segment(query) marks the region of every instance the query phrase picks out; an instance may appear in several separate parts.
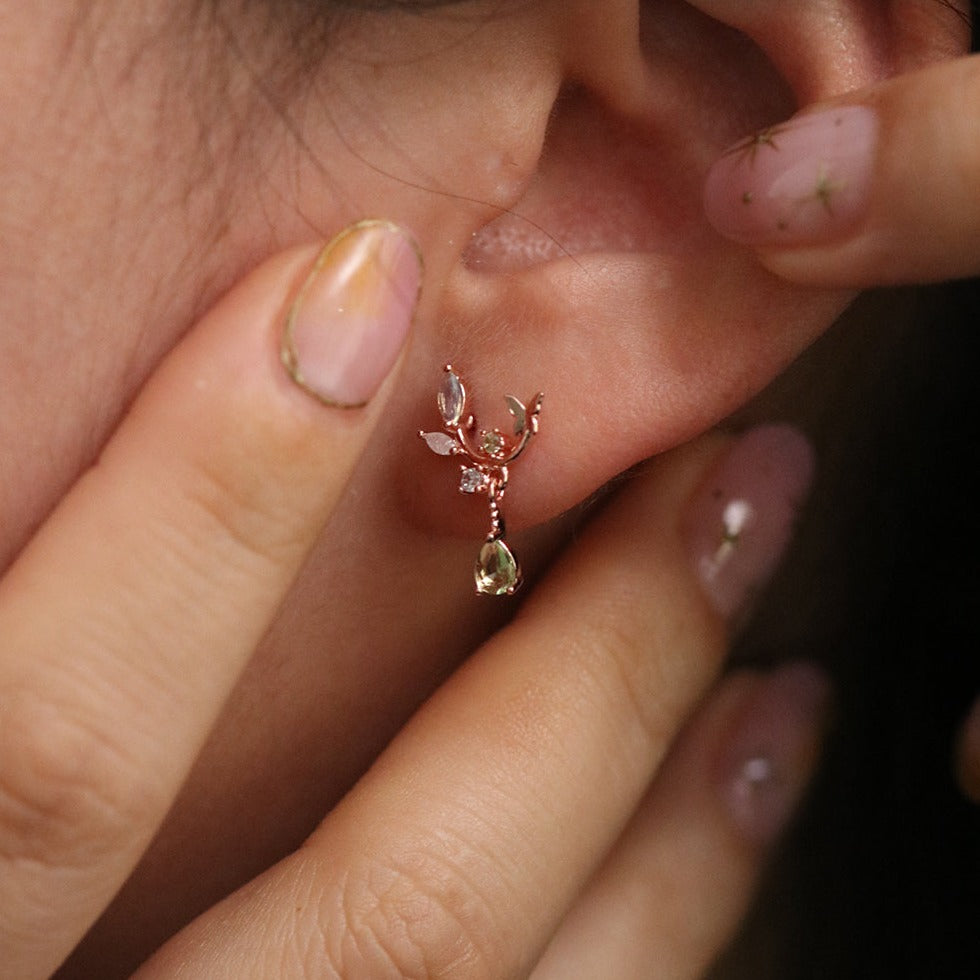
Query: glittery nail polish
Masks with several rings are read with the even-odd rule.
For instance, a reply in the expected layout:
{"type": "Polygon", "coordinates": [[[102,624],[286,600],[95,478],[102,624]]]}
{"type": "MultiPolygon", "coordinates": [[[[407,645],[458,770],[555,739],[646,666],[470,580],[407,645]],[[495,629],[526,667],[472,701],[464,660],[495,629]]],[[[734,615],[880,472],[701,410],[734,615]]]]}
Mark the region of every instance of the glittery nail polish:
{"type": "Polygon", "coordinates": [[[804,114],[761,131],[728,149],[714,165],[705,181],[704,204],[706,215],[720,233],[737,241],[758,246],[792,247],[830,242],[849,233],[865,213],[870,190],[879,122],[875,110],[864,106],[843,106],[804,114]]]}

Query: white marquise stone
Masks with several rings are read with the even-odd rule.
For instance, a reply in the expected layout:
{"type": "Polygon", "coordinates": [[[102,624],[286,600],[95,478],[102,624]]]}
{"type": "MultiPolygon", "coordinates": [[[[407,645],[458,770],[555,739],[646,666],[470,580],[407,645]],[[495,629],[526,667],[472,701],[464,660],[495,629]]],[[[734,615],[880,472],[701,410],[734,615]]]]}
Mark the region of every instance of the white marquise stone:
{"type": "Polygon", "coordinates": [[[446,426],[457,426],[463,414],[465,400],[462,385],[458,376],[452,371],[446,371],[442,385],[437,395],[437,401],[438,407],[446,426]]]}
{"type": "Polygon", "coordinates": [[[489,481],[489,477],[478,469],[471,467],[466,467],[461,470],[460,485],[460,490],[465,493],[477,493],[486,487],[489,481]]]}

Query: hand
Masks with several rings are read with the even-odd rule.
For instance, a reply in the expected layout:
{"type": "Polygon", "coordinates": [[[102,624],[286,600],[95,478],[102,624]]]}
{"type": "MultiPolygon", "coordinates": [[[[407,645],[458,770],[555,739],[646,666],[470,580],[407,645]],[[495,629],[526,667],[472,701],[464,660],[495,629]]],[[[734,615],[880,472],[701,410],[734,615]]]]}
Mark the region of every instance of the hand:
{"type": "MultiPolygon", "coordinates": [[[[516,620],[481,648],[422,709],[303,847],[191,924],[144,967],[143,976],[184,976],[397,975],[451,970],[453,976],[520,976],[542,957],[539,976],[572,976],[570,964],[590,964],[587,974],[624,976],[655,956],[670,976],[697,975],[736,926],[764,853],[797,799],[812,765],[825,685],[809,668],[788,668],[769,679],[743,673],[726,680],[661,765],[682,724],[713,682],[726,645],[723,613],[734,614],[777,561],[810,465],[799,438],[766,428],[733,444],[712,438],[664,459],[629,484],[534,591],[516,620]],[[749,504],[750,524],[732,529],[720,509],[733,496],[749,504]]],[[[316,283],[302,291],[286,359],[300,387],[291,384],[277,360],[280,324],[314,254],[302,249],[275,259],[247,279],[196,327],[158,370],[97,464],[68,495],[0,583],[0,862],[0,950],[6,970],[18,977],[46,976],[67,955],[131,871],[171,803],[224,701],[340,495],[390,386],[386,380],[407,330],[418,272],[410,247],[387,225],[349,235],[348,245],[376,235],[360,308],[383,313],[360,324],[362,343],[348,362],[330,339],[338,288],[329,251],[316,283]],[[346,412],[335,405],[364,401],[369,407],[346,412]]]]}
{"type": "MultiPolygon", "coordinates": [[[[818,107],[809,107],[792,119],[748,138],[725,153],[710,172],[705,193],[706,211],[718,230],[757,250],[760,260],[777,275],[794,282],[831,287],[918,283],[980,275],[980,133],[977,129],[975,108],[980,102],[980,55],[969,55],[889,80],[818,107]]],[[[957,770],[964,793],[980,802],[980,704],[977,700],[959,735],[957,770]]]]}
{"type": "Polygon", "coordinates": [[[309,248],[286,253],[256,271],[206,316],[157,370],[95,466],[71,490],[0,582],[0,960],[4,976],[44,977],[64,959],[132,870],[168,810],[240,672],[266,629],[339,496],[385,400],[383,376],[392,368],[409,326],[421,270],[406,238],[380,224],[349,235],[331,251],[333,265],[305,292],[293,328],[306,385],[324,398],[350,403],[374,398],[363,411],[326,407],[291,382],[279,361],[279,337],[288,302],[316,256],[309,248]],[[358,245],[366,250],[358,293],[335,274],[358,245]],[[345,324],[337,323],[335,290],[345,291],[356,305],[345,324]],[[358,342],[344,345],[335,332],[342,325],[358,342]]]}
{"type": "MultiPolygon", "coordinates": [[[[764,440],[748,436],[717,469],[722,445],[713,439],[667,458],[632,483],[575,544],[582,561],[559,562],[509,627],[487,642],[425,706],[301,849],[190,925],[145,966],[138,976],[264,977],[268,975],[526,977],[551,939],[534,977],[645,976],[651,961],[661,964],[663,976],[698,976],[735,927],[745,909],[760,862],[804,785],[813,762],[824,684],[811,668],[789,667],[768,680],[748,674],[730,677],[699,714],[651,789],[647,789],[680,725],[713,677],[725,647],[723,625],[699,588],[684,541],[677,534],[678,516],[693,496],[697,510],[739,471],[785,434],[764,432],[764,440]]],[[[753,579],[771,562],[771,549],[748,559],[753,579]]],[[[730,608],[731,591],[720,589],[712,596],[730,608]]],[[[774,537],[785,531],[784,514],[775,516],[774,537]]]]}
{"type": "Polygon", "coordinates": [[[974,703],[962,727],[957,748],[957,774],[960,786],[964,794],[976,802],[980,804],[980,697],[974,703]]]}

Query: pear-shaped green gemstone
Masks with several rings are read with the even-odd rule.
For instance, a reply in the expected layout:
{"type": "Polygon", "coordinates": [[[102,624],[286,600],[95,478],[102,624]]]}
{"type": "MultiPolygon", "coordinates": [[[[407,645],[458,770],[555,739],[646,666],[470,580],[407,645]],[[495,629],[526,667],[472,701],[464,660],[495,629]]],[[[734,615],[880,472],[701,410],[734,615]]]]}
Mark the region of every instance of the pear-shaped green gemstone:
{"type": "Polygon", "coordinates": [[[517,561],[504,541],[499,539],[484,543],[475,565],[474,572],[477,593],[483,595],[492,595],[496,596],[513,594],[521,583],[521,574],[517,561]]]}

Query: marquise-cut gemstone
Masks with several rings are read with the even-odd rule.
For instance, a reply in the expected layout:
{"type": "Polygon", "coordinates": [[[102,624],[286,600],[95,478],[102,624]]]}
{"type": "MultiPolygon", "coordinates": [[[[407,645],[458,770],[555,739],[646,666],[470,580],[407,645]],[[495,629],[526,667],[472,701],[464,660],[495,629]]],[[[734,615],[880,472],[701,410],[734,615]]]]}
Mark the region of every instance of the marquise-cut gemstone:
{"type": "Polygon", "coordinates": [[[503,540],[498,539],[483,544],[474,568],[474,575],[478,594],[497,596],[514,593],[520,584],[521,578],[517,562],[510,550],[503,540]]]}
{"type": "Polygon", "coordinates": [[[422,437],[433,452],[440,455],[448,456],[453,454],[459,450],[459,444],[455,438],[445,433],[435,432],[430,433],[421,433],[422,437]]]}
{"type": "Polygon", "coordinates": [[[449,426],[457,426],[463,413],[465,400],[462,385],[458,376],[452,370],[447,370],[440,389],[437,395],[437,405],[444,421],[449,426]]]}
{"type": "Polygon", "coordinates": [[[474,493],[478,492],[486,487],[489,481],[489,477],[478,469],[470,467],[462,468],[460,483],[460,490],[465,493],[474,493]]]}

